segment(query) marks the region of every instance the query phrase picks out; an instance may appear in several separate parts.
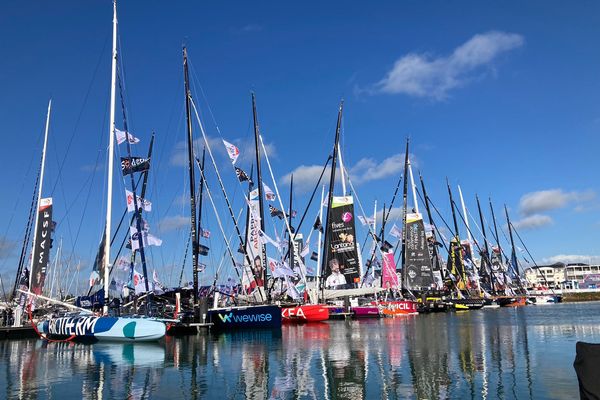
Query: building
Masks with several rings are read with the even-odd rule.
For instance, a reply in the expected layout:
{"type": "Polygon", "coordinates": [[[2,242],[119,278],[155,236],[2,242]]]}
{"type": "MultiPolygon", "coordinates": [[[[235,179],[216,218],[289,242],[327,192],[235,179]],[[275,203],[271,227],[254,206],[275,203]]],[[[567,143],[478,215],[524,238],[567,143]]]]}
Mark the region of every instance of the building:
{"type": "Polygon", "coordinates": [[[565,288],[579,289],[593,289],[600,288],[600,265],[590,265],[582,263],[575,263],[571,264],[566,264],[564,272],[564,279],[566,284],[565,288]]]}
{"type": "Polygon", "coordinates": [[[526,279],[533,288],[540,287],[558,288],[565,279],[565,263],[556,263],[551,265],[531,267],[525,270],[525,275],[526,279]]]}

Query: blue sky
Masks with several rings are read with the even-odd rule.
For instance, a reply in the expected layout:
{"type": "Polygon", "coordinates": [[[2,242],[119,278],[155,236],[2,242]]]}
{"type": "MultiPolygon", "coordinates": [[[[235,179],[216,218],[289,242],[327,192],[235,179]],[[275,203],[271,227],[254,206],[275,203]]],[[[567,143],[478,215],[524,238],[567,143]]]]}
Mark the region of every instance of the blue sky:
{"type": "MultiPolygon", "coordinates": [[[[218,138],[238,144],[243,154],[237,164],[248,171],[253,157],[250,91],[256,91],[260,124],[282,197],[289,199],[288,173],[294,171],[297,188],[293,199],[303,211],[316,172],[331,149],[339,100],[345,99],[342,145],[344,160],[363,207],[371,212],[375,200],[388,203],[401,172],[405,138],[410,136],[412,161],[425,178],[430,198],[450,221],[445,181],[461,186],[470,212],[476,216],[475,195],[493,200],[499,216],[505,203],[529,249],[539,263],[562,259],[599,261],[598,240],[600,224],[596,154],[600,144],[600,56],[594,43],[600,38],[600,4],[591,1],[478,2],[410,2],[367,4],[363,2],[337,2],[293,4],[233,2],[216,4],[133,2],[119,3],[119,36],[128,120],[131,132],[142,140],[136,155],[144,155],[152,130],[157,136],[148,196],[155,209],[146,217],[164,246],[150,250],[150,263],[168,283],[175,284],[183,261],[187,208],[184,200],[187,177],[181,161],[185,136],[181,44],[187,43],[192,69],[192,88],[236,212],[242,207],[241,190],[218,138]]],[[[85,2],[24,2],[3,4],[0,13],[0,116],[2,134],[0,183],[5,190],[0,199],[0,272],[6,281],[14,273],[32,194],[48,99],[52,96],[53,104],[44,194],[54,197],[58,239],[63,238],[63,263],[81,263],[80,280],[86,280],[101,234],[104,216],[112,6],[110,1],[85,2]]],[[[224,250],[212,208],[206,203],[206,226],[213,232],[208,272],[217,264],[224,250]]],[[[115,224],[124,206],[123,183],[115,174],[115,224]]],[[[212,172],[209,177],[228,234],[233,232],[212,172]]],[[[307,229],[317,210],[311,209],[307,229]]],[[[228,266],[221,276],[233,275],[228,266]]]]}

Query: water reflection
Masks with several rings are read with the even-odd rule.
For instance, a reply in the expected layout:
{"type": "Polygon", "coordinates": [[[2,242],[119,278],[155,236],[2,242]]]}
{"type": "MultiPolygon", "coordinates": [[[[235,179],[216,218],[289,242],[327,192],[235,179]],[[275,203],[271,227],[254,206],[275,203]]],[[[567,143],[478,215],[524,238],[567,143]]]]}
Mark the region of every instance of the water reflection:
{"type": "Polygon", "coordinates": [[[600,313],[600,304],[587,304],[472,311],[463,313],[411,316],[401,318],[363,321],[334,321],[318,324],[285,326],[279,336],[268,332],[191,336],[180,338],[167,337],[163,341],[148,345],[48,343],[30,340],[0,342],[0,398],[20,399],[57,398],[108,399],[117,398],[145,399],[156,398],[212,399],[392,399],[405,398],[450,399],[455,398],[494,399],[572,398],[577,396],[577,382],[572,366],[575,340],[600,341],[600,327],[596,323],[600,313]]]}

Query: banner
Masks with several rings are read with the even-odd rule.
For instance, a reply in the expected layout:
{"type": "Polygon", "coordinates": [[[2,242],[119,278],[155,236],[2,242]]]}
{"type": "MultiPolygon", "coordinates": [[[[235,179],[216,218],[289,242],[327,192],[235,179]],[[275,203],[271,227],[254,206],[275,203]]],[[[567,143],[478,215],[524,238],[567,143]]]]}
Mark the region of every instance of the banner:
{"type": "Polygon", "coordinates": [[[259,200],[250,200],[249,205],[248,222],[249,226],[247,227],[245,251],[248,257],[252,262],[252,265],[248,265],[248,261],[246,257],[244,257],[244,266],[242,274],[242,283],[247,292],[253,290],[258,283],[262,286],[263,268],[264,263],[263,256],[263,244],[261,240],[260,229],[259,208],[259,200]],[[255,283],[255,274],[256,274],[259,282],[255,283]]]}
{"type": "Polygon", "coordinates": [[[134,157],[121,157],[121,167],[123,176],[131,174],[135,172],[142,172],[148,170],[150,167],[150,158],[134,157]]]}
{"type": "Polygon", "coordinates": [[[421,213],[408,213],[406,216],[405,251],[405,263],[403,267],[407,269],[402,273],[405,281],[405,287],[410,290],[429,289],[434,282],[431,259],[428,246],[423,219],[421,213]]]}
{"type": "MultiPolygon", "coordinates": [[[[162,240],[150,234],[146,231],[142,230],[140,233],[142,238],[142,245],[144,248],[148,246],[162,246],[162,240]]],[[[138,250],[140,247],[138,232],[136,227],[132,226],[130,228],[131,243],[131,247],[132,251],[138,250]]]]}
{"type": "Polygon", "coordinates": [[[239,150],[236,146],[231,143],[224,140],[222,140],[226,149],[232,164],[236,164],[235,163],[240,154],[239,150]]]}
{"type": "Polygon", "coordinates": [[[121,144],[125,142],[127,138],[130,144],[134,144],[139,143],[140,140],[128,132],[122,131],[118,129],[115,128],[115,132],[118,145],[119,144],[121,144]]]}
{"type": "Polygon", "coordinates": [[[382,253],[382,287],[386,289],[391,288],[398,288],[398,277],[396,273],[396,264],[394,259],[394,255],[393,251],[390,251],[382,253]]]}
{"type": "Polygon", "coordinates": [[[30,291],[38,295],[42,294],[43,287],[44,285],[52,240],[51,241],[52,223],[52,198],[45,198],[40,200],[35,238],[35,246],[33,253],[31,276],[30,283],[30,291]]]}
{"type": "Polygon", "coordinates": [[[345,196],[343,197],[334,197],[326,227],[328,240],[326,252],[326,286],[331,287],[343,285],[354,285],[360,283],[360,271],[357,247],[355,240],[355,222],[352,196],[345,196]]]}

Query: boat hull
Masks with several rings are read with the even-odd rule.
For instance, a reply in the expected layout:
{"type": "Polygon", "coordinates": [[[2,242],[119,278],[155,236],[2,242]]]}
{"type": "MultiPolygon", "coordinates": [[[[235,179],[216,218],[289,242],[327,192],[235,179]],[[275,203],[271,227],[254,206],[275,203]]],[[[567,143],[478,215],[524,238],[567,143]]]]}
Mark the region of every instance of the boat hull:
{"type": "Polygon", "coordinates": [[[382,301],[377,304],[380,309],[382,314],[393,317],[394,316],[405,315],[418,314],[418,304],[416,301],[408,300],[400,300],[398,301],[382,301]]]}
{"type": "Polygon", "coordinates": [[[354,306],[356,307],[351,307],[350,311],[353,313],[353,317],[356,318],[377,318],[380,316],[379,309],[377,306],[354,306]]]}
{"type": "Polygon", "coordinates": [[[149,319],[139,318],[95,316],[76,316],[74,317],[63,317],[53,318],[40,322],[37,327],[39,332],[52,339],[64,339],[68,338],[79,341],[107,341],[130,342],[157,341],[166,335],[166,327],[164,323],[159,321],[149,319]]]}
{"type": "Polygon", "coordinates": [[[319,322],[324,321],[329,319],[329,308],[324,305],[316,304],[314,305],[305,305],[289,307],[282,307],[281,310],[282,322],[287,323],[296,323],[319,322]]]}
{"type": "Polygon", "coordinates": [[[246,329],[281,329],[282,318],[280,306],[272,305],[259,305],[257,306],[231,307],[226,308],[214,309],[208,311],[208,321],[213,324],[211,328],[216,331],[224,331],[246,329]]]}

